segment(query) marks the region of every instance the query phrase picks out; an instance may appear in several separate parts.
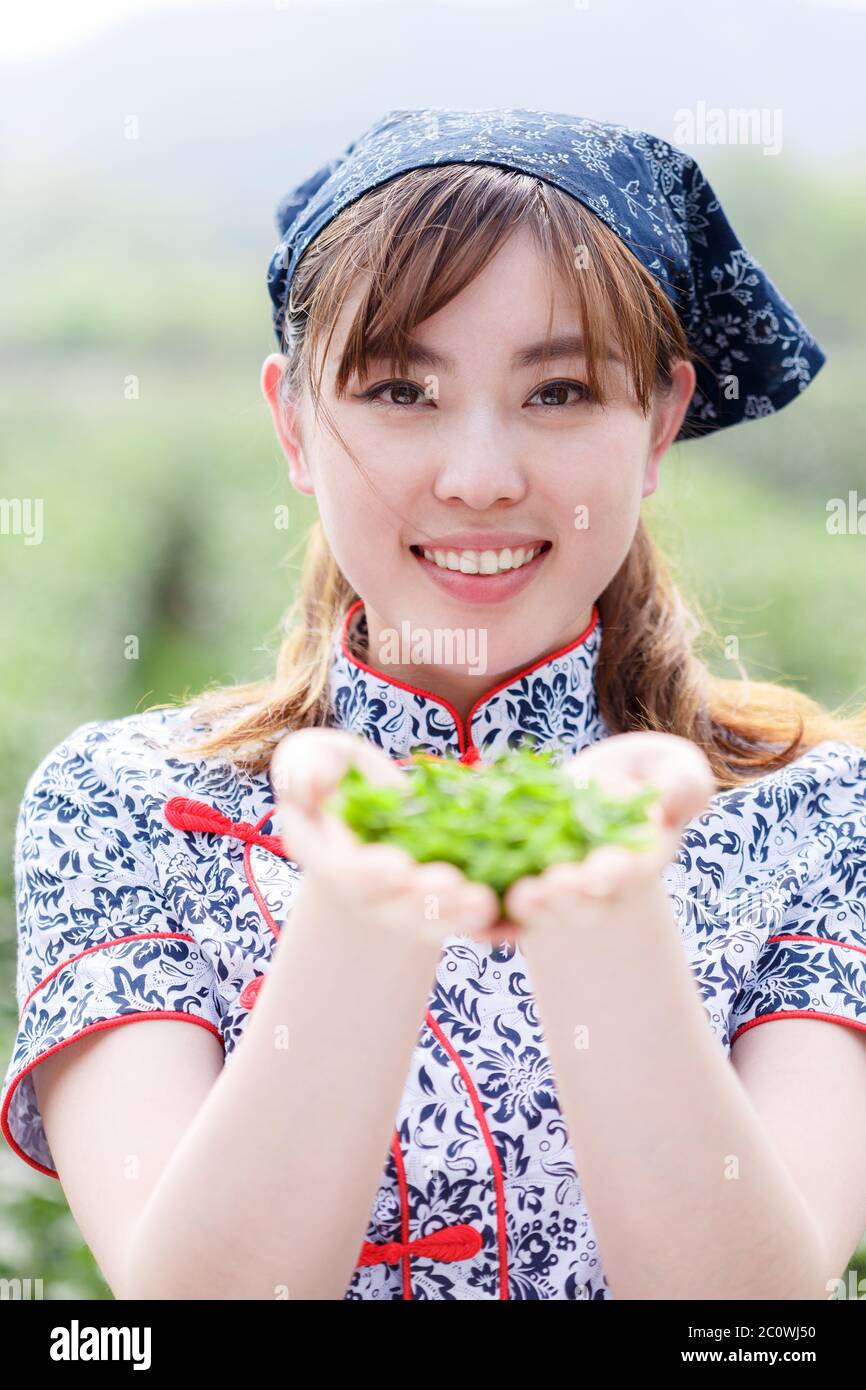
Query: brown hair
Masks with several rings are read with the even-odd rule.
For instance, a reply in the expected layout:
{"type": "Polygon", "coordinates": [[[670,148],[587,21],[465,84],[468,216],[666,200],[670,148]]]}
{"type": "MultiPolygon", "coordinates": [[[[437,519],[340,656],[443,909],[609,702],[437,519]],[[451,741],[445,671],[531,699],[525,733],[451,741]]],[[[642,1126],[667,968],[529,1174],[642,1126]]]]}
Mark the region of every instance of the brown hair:
{"type": "MultiPolygon", "coordinates": [[[[644,416],[671,385],[671,365],[678,359],[694,359],[679,319],[658,283],[606,223],[553,184],[498,166],[474,164],[416,168],[367,193],[339,213],[308,247],[292,279],[282,341],[288,365],[280,386],[280,399],[300,400],[304,391],[339,439],[321,397],[322,374],[340,311],[360,272],[368,280],[337,365],[335,392],[340,397],[353,374],[364,380],[370,354],[390,358],[394,375],[405,374],[411,331],[467,287],[518,225],[530,228],[548,268],[570,287],[580,314],[585,344],[587,386],[602,405],[607,398],[600,336],[613,323],[637,402],[644,416]],[[312,376],[323,341],[318,377],[312,376]]],[[[692,648],[699,633],[721,646],[721,638],[686,605],[641,518],[627,556],[597,602],[603,626],[595,682],[602,716],[614,733],[646,729],[683,735],[704,749],[721,791],[783,766],[825,738],[846,739],[866,748],[866,710],[847,717],[829,713],[801,692],[771,683],[714,677],[692,648]]],[[[178,750],[203,757],[222,755],[251,774],[265,770],[277,741],[292,729],[329,723],[328,682],[334,629],[359,597],[339,570],[318,518],[308,534],[298,594],[288,611],[273,678],[205,691],[194,704],[205,733],[178,750]]]]}

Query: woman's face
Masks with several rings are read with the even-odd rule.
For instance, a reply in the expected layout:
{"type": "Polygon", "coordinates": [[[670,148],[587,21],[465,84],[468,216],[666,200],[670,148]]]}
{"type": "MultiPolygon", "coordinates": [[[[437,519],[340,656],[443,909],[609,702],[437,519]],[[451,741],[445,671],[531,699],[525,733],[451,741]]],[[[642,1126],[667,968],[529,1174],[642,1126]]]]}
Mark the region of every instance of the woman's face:
{"type": "MultiPolygon", "coordinates": [[[[610,362],[610,400],[604,409],[587,398],[583,357],[572,343],[542,371],[529,352],[545,338],[550,292],[545,266],[528,231],[519,230],[462,293],[416,329],[413,340],[423,353],[403,379],[388,378],[388,362],[371,362],[368,381],[350,380],[342,400],[332,390],[340,347],[362,293],[361,285],[343,308],[323,377],[324,402],[340,433],[362,464],[374,486],[360,473],[306,399],[287,411],[276,390],[286,359],[274,353],[264,363],[262,382],[297,490],[314,496],[336,562],[365,604],[370,639],[369,662],[396,677],[449,697],[466,711],[476,695],[579,636],[591,619],[592,606],[626,556],[636,528],[641,499],[656,489],[660,457],[674,439],[695,388],[694,369],[684,361],[675,367],[673,392],[645,419],[627,392],[623,362],[610,362]],[[418,552],[424,545],[436,555],[444,569],[418,552]],[[545,547],[527,566],[523,561],[537,546],[545,547]]],[[[580,327],[563,288],[556,289],[552,335],[574,338],[580,327]]]]}

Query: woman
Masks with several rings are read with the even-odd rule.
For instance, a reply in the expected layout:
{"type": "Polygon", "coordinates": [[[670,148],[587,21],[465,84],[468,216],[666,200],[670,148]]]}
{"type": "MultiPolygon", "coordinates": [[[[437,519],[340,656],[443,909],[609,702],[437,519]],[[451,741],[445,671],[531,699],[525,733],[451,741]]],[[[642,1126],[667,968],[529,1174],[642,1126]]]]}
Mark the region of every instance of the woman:
{"type": "Polygon", "coordinates": [[[3,1131],[24,1160],[62,1179],[76,1220],[118,1297],[379,1299],[826,1298],[866,1226],[866,1106],[864,885],[866,718],[836,719],[795,691],[713,678],[693,654],[694,626],[639,518],[669,445],[783,408],[807,386],[825,359],[819,345],[741,245],[694,161],[648,134],[541,111],[392,111],[284,201],[268,277],[279,351],[266,359],[261,380],[294,487],[317,498],[297,607],[273,680],[77,729],[34,772],[22,801],[17,860],[21,1025],[4,1087],[3,1131]],[[502,923],[494,894],[447,864],[417,865],[395,846],[362,845],[320,804],[352,762],[382,784],[399,784],[413,748],[483,766],[529,732],[578,780],[592,774],[612,789],[662,786],[656,854],[604,850],[513,884],[502,923]]]}

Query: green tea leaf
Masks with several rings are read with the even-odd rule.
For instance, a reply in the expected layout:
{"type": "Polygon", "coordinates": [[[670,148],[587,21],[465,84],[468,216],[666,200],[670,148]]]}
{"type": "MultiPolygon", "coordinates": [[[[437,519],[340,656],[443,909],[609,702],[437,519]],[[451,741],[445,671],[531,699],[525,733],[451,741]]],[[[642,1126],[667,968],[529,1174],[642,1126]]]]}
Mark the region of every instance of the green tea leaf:
{"type": "Polygon", "coordinates": [[[653,846],[657,834],[645,811],[659,797],[659,789],[650,786],[629,797],[609,795],[591,778],[581,787],[553,763],[554,749],[535,750],[526,739],[519,748],[503,753],[490,763],[469,766],[454,758],[436,759],[417,748],[412,751],[404,788],[372,785],[357,767],[351,766],[323,807],[342,818],[362,842],[392,842],[419,862],[443,861],[455,864],[469,880],[488,884],[498,895],[504,917],[504,892],[520,877],[539,873],[552,864],[584,859],[596,845],[615,844],[638,850],[653,846]]]}

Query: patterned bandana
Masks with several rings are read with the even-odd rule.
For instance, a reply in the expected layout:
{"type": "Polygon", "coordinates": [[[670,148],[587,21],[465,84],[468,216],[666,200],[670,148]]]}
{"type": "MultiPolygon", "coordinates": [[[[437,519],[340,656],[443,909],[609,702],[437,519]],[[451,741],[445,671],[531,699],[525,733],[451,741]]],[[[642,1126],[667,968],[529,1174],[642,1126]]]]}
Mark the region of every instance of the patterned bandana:
{"type": "Polygon", "coordinates": [[[697,438],[742,421],[778,412],[808,386],[826,360],[822,348],[735,234],[715,194],[694,159],[660,138],[642,131],[577,116],[516,108],[467,110],[426,108],[392,110],[281,201],[275,217],[281,239],[269,263],[267,276],[276,336],[281,349],[289,284],[306,247],[340,210],[366,192],[413,168],[452,163],[488,163],[534,175],[567,191],[606,223],[660,283],[684,325],[691,349],[700,352],[710,365],[695,361],[697,387],[677,439],[697,438]]]}
{"type": "Polygon", "coordinates": [[[595,679],[603,629],[598,608],[594,606],[591,625],[569,645],[532,663],[503,682],[494,685],[475,701],[466,723],[448,701],[378,670],[353,654],[352,647],[367,651],[367,625],[362,599],[351,605],[333,639],[329,681],[333,726],[344,728],[373,742],[393,758],[406,758],[414,747],[441,757],[458,757],[463,762],[489,761],[520,744],[524,731],[532,735],[535,747],[553,749],[555,763],[610,735],[598,709],[595,679]]]}

